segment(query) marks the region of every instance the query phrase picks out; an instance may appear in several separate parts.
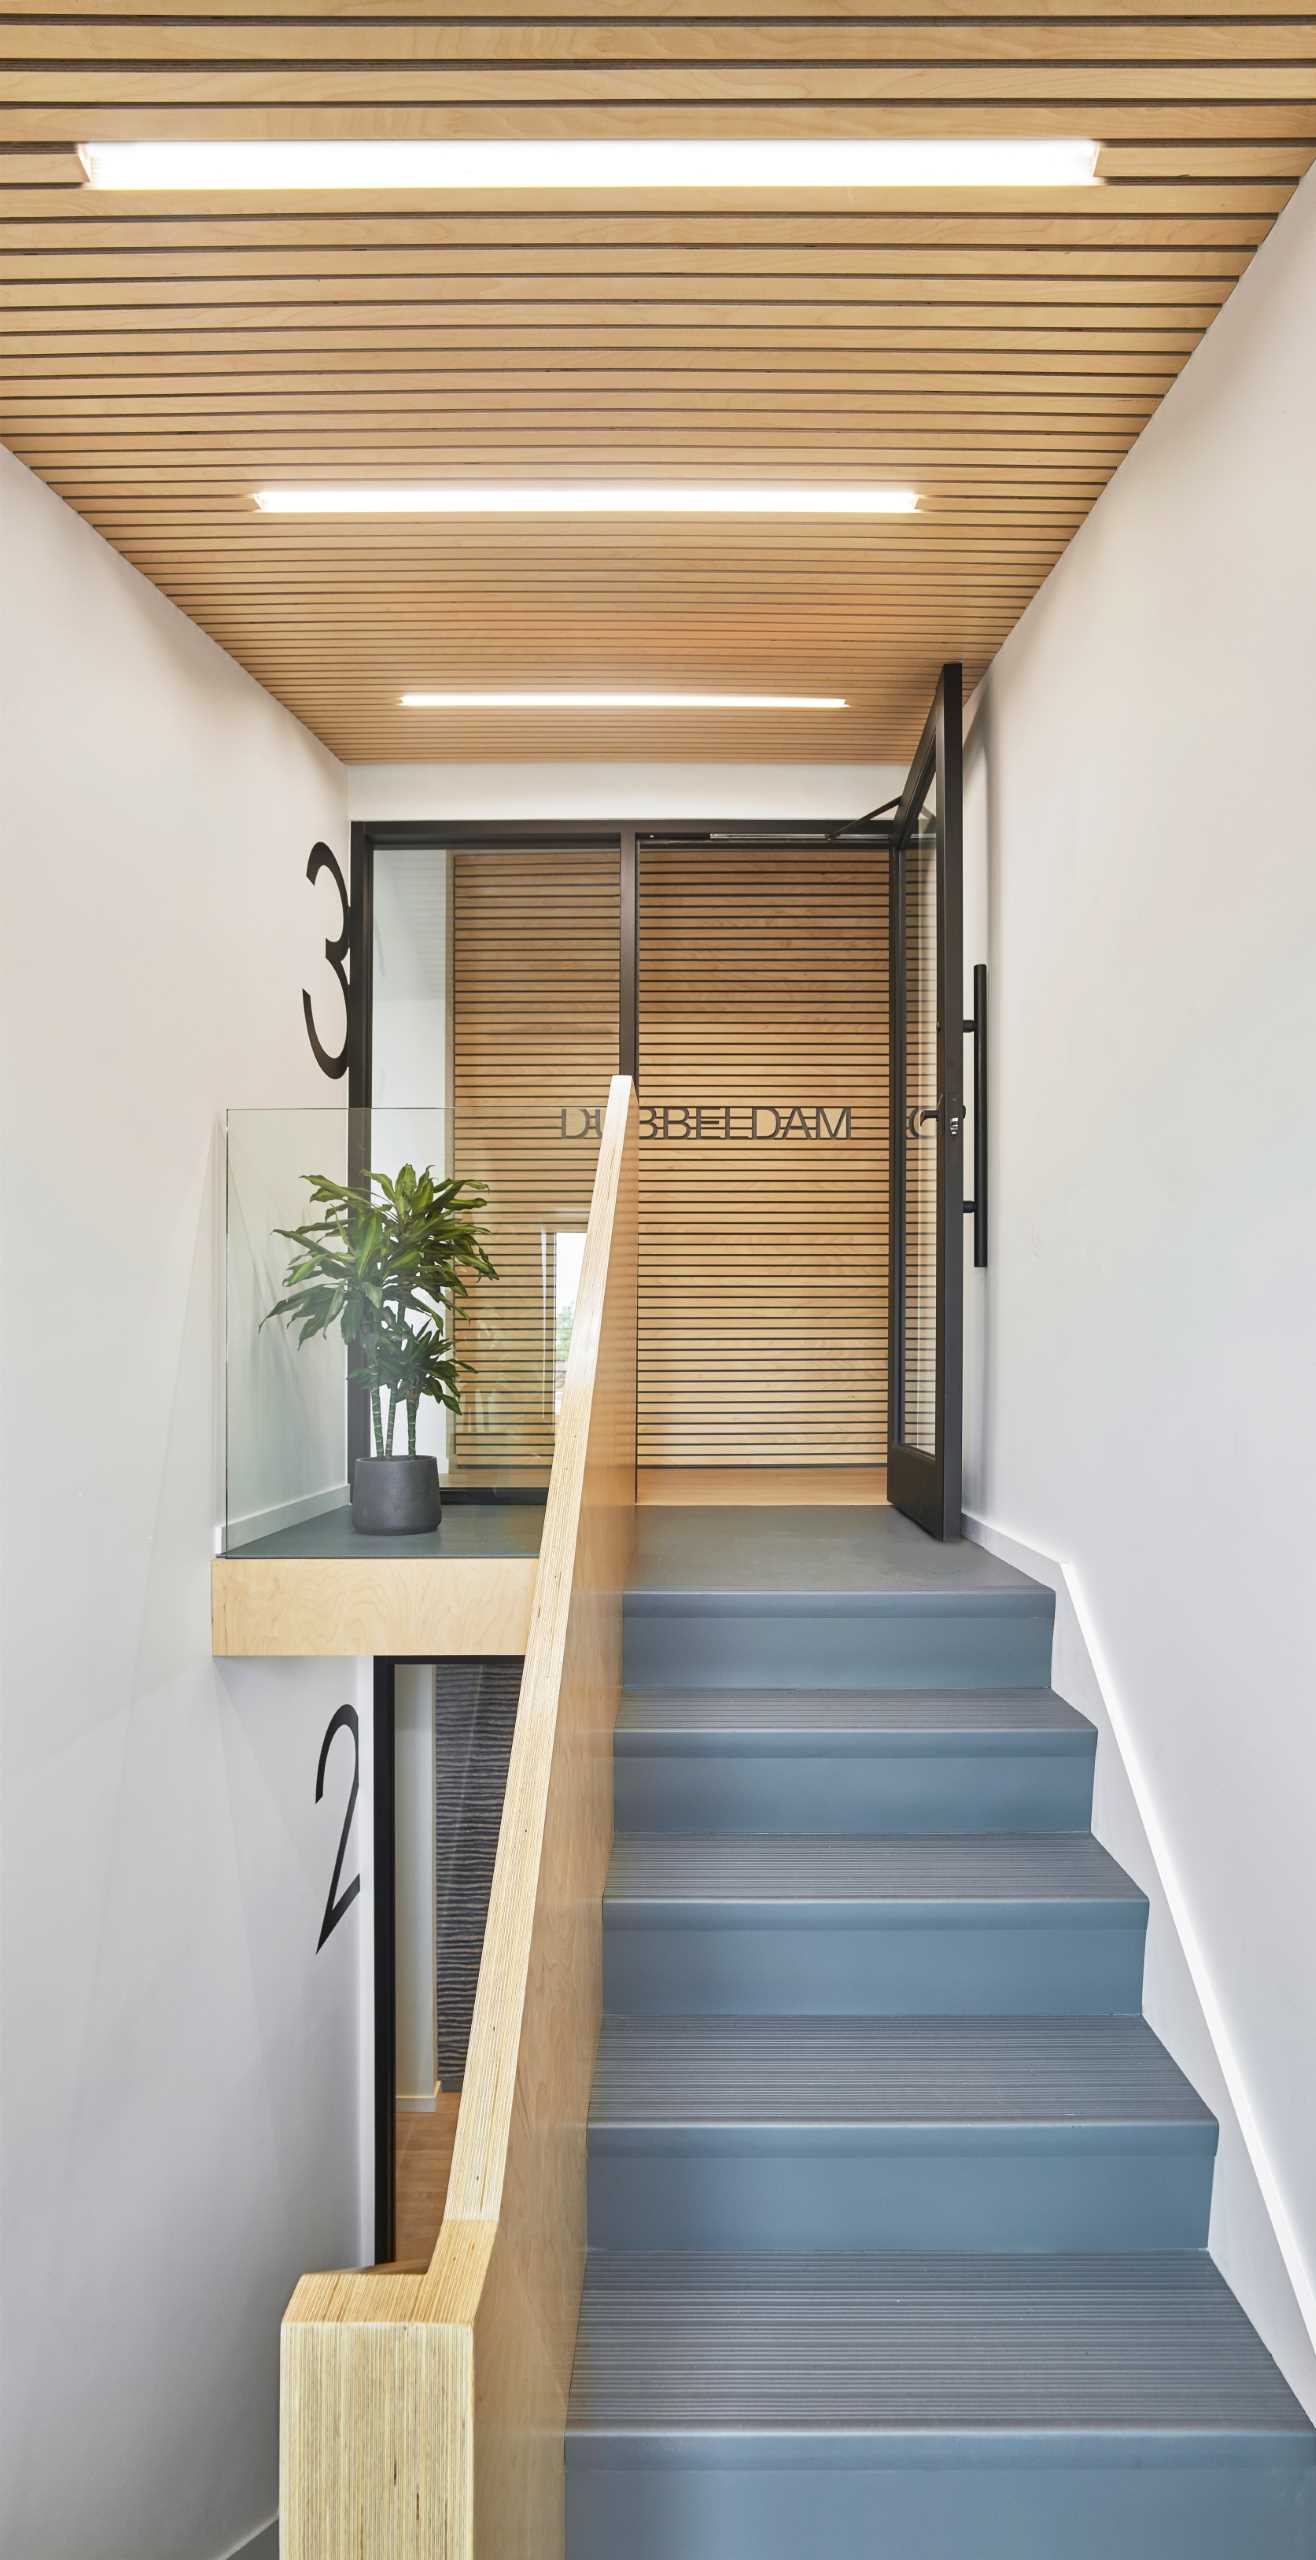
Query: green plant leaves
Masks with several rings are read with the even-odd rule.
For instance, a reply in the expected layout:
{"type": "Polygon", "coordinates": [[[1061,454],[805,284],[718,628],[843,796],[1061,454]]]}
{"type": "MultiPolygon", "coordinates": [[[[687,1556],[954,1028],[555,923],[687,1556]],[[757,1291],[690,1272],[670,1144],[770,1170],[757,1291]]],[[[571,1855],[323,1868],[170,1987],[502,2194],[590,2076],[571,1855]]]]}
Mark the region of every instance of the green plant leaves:
{"type": "Polygon", "coordinates": [[[367,1170],[356,1187],[316,1174],[304,1175],[313,1209],[323,1213],[299,1227],[275,1231],[292,1249],[281,1296],[262,1321],[281,1320],[296,1334],[299,1347],[337,1328],[356,1358],[348,1375],[369,1390],[376,1455],[390,1454],[398,1407],[407,1409],[409,1446],[414,1450],[417,1408],[425,1396],[457,1412],[464,1364],[453,1353],[449,1333],[451,1307],[476,1280],[497,1278],[478,1221],[488,1199],[483,1188],[405,1164],[393,1177],[367,1170]],[[389,1398],[386,1423],[381,1416],[381,1397],[389,1398]]]}

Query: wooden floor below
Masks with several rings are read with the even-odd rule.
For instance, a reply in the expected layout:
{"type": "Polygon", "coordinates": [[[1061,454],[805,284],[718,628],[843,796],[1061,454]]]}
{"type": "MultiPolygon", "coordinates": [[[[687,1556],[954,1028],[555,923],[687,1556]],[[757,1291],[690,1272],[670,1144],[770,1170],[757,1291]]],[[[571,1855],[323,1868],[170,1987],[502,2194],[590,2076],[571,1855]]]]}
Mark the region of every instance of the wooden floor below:
{"type": "Polygon", "coordinates": [[[636,1483],[640,1506],[706,1506],[855,1505],[886,1504],[887,1498],[885,1468],[836,1466],[693,1468],[640,1467],[636,1483]]]}
{"type": "Polygon", "coordinates": [[[396,2198],[395,2265],[419,2270],[429,2264],[443,2217],[459,2107],[459,2094],[440,2091],[433,2112],[398,2110],[396,2117],[396,2198]]]}

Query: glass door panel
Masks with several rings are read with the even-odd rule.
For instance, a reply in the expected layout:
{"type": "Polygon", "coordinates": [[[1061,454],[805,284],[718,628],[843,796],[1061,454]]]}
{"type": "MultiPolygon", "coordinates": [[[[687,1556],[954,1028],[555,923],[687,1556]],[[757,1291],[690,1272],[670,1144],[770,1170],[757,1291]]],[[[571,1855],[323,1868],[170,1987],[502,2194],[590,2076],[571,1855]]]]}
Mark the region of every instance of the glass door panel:
{"type": "Polygon", "coordinates": [[[959,1535],[961,1502],[963,1074],[962,1033],[961,669],[947,666],[912,766],[893,830],[891,879],[892,1007],[891,1377],[887,1492],[892,1503],[937,1537],[959,1535]]]}
{"type": "Polygon", "coordinates": [[[904,984],[903,1270],[904,1310],[901,1334],[901,1407],[905,1443],[935,1457],[936,1423],[938,1129],[936,778],[916,816],[901,861],[902,934],[904,984]]]}

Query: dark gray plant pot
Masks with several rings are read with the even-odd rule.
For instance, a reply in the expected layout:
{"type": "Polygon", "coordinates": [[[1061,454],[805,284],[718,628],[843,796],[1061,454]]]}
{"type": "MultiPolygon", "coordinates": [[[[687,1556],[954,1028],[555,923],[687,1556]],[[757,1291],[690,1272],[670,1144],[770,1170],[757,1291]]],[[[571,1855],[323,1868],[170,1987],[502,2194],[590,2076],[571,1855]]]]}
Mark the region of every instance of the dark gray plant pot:
{"type": "Polygon", "coordinates": [[[433,1456],[358,1457],[353,1472],[351,1503],[353,1529],[361,1535],[398,1536],[431,1532],[439,1525],[442,1508],[437,1462],[433,1456]]]}

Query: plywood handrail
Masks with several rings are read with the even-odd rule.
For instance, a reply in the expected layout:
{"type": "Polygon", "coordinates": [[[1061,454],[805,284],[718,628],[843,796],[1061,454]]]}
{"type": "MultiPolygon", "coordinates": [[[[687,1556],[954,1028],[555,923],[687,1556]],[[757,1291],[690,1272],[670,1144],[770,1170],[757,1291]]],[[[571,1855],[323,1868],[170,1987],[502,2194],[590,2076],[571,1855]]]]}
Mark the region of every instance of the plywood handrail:
{"type": "Polygon", "coordinates": [[[601,2007],[601,1897],[611,1838],[611,1735],[621,1681],[621,1602],[633,1531],[635,1474],[635,1099],[629,1079],[612,1082],[586,1237],[444,2223],[424,2275],[337,2274],[303,2278],[285,2317],[282,2342],[281,2551],[288,2560],[557,2560],[563,2545],[563,2430],[584,2262],[586,2114],[601,2007]]]}

